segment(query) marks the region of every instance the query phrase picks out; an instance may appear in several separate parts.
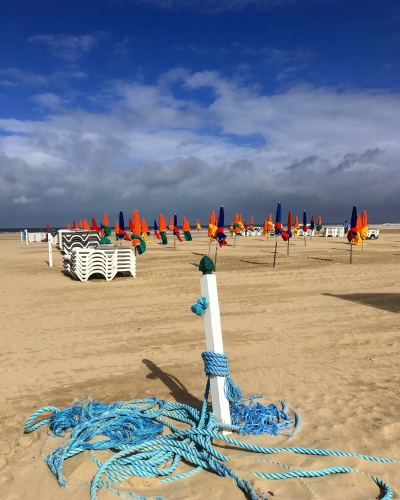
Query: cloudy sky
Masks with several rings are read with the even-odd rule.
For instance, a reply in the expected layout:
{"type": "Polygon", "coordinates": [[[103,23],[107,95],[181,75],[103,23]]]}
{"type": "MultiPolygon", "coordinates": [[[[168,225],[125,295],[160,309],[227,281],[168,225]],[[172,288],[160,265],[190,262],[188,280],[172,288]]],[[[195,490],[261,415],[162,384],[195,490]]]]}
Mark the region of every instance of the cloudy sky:
{"type": "Polygon", "coordinates": [[[193,224],[198,216],[204,225],[211,211],[224,204],[229,221],[235,211],[261,222],[281,200],[284,214],[290,209],[299,216],[304,209],[334,223],[350,217],[352,206],[368,210],[370,222],[400,221],[400,10],[398,0],[178,0],[71,0],[67,2],[3,0],[0,21],[0,227],[43,226],[47,221],[53,226],[64,226],[73,219],[101,219],[104,211],[115,221],[121,209],[127,218],[135,208],[151,222],[159,213],[185,215],[193,224]]]}

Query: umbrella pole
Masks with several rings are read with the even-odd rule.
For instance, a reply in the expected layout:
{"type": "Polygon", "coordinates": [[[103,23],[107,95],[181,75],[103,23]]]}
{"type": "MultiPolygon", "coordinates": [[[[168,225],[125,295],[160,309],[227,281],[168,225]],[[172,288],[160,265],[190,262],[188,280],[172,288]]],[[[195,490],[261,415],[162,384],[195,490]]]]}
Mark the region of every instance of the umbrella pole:
{"type": "Polygon", "coordinates": [[[351,245],[350,248],[350,264],[352,264],[352,260],[353,244],[351,240],[350,245],[351,245]]]}
{"type": "Polygon", "coordinates": [[[306,248],[306,234],[304,237],[304,245],[306,248]]]}
{"type": "Polygon", "coordinates": [[[290,239],[288,239],[287,244],[287,255],[289,255],[290,251],[289,249],[290,245],[290,239]]]}
{"type": "Polygon", "coordinates": [[[174,234],[174,250],[176,250],[176,237],[174,234]]]}
{"type": "Polygon", "coordinates": [[[275,244],[274,259],[273,264],[273,268],[275,268],[276,261],[277,249],[277,240],[275,244]]]}
{"type": "Polygon", "coordinates": [[[218,241],[216,241],[215,257],[214,262],[215,270],[214,268],[215,272],[217,267],[217,263],[218,247],[218,241]]]}
{"type": "Polygon", "coordinates": [[[209,244],[208,257],[210,257],[210,252],[211,242],[211,238],[209,241],[209,244]]]}
{"type": "Polygon", "coordinates": [[[49,261],[49,267],[52,267],[52,243],[50,234],[48,234],[48,243],[49,261]]]}

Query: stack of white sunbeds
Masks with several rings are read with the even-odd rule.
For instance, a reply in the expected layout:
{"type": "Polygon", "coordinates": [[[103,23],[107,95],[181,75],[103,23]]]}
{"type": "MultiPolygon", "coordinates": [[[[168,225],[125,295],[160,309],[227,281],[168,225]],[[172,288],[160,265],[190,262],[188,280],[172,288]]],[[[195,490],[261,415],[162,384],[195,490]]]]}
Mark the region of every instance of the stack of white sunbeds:
{"type": "Polygon", "coordinates": [[[73,248],[70,254],[64,257],[64,269],[73,277],[86,282],[90,276],[96,274],[101,274],[108,281],[113,280],[117,273],[131,274],[134,278],[136,275],[136,259],[134,253],[131,249],[107,245],[100,245],[96,248],[73,248]]]}

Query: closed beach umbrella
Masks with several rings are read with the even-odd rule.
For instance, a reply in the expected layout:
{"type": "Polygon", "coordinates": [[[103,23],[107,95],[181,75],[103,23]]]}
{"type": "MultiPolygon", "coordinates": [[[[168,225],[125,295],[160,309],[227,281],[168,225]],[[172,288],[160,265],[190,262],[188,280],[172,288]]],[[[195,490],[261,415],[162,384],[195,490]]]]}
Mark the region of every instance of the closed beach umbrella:
{"type": "Polygon", "coordinates": [[[48,222],[46,225],[46,231],[49,232],[50,230],[50,226],[48,222]]]}
{"type": "Polygon", "coordinates": [[[182,238],[181,238],[177,224],[177,215],[175,212],[173,222],[173,235],[177,237],[178,241],[182,242],[182,238]]]}
{"type": "Polygon", "coordinates": [[[142,218],[142,222],[141,229],[143,235],[144,233],[148,236],[150,235],[150,231],[149,230],[146,222],[144,218],[142,218]]]}
{"type": "Polygon", "coordinates": [[[367,213],[365,210],[364,210],[362,214],[362,222],[361,226],[362,226],[360,233],[360,236],[362,240],[363,240],[367,239],[368,233],[367,213]]]}
{"type": "Polygon", "coordinates": [[[154,229],[154,233],[155,237],[159,240],[161,239],[159,232],[158,232],[159,230],[156,220],[154,220],[153,229],[154,229]]]}
{"type": "Polygon", "coordinates": [[[168,243],[168,239],[166,233],[167,228],[165,220],[162,214],[160,214],[159,217],[159,221],[158,228],[161,239],[161,241],[159,244],[165,245],[168,243]]]}
{"type": "Polygon", "coordinates": [[[220,247],[221,247],[227,244],[226,240],[227,236],[224,232],[224,207],[222,206],[221,205],[220,209],[218,221],[218,227],[216,231],[216,238],[220,247]]]}
{"type": "Polygon", "coordinates": [[[167,229],[166,223],[164,218],[162,214],[160,214],[159,217],[159,229],[160,233],[163,232],[165,232],[167,229]]]}
{"type": "Polygon", "coordinates": [[[352,212],[350,229],[347,234],[348,241],[350,242],[357,238],[357,221],[358,217],[357,210],[356,206],[353,206],[352,212]]]}
{"type": "Polygon", "coordinates": [[[88,231],[90,230],[90,227],[87,221],[85,220],[87,219],[84,219],[83,224],[83,228],[88,231]]]}
{"type": "Polygon", "coordinates": [[[129,229],[132,233],[133,231],[133,222],[131,218],[129,218],[129,223],[128,221],[129,229]]]}
{"type": "Polygon", "coordinates": [[[292,213],[290,210],[288,213],[288,220],[287,227],[287,231],[286,231],[290,239],[292,236],[292,213]]]}
{"type": "Polygon", "coordinates": [[[312,214],[310,224],[310,229],[313,230],[314,230],[315,226],[315,223],[314,214],[312,214]]]}
{"type": "Polygon", "coordinates": [[[306,211],[304,211],[303,214],[303,232],[307,232],[308,228],[307,222],[307,218],[306,211]]]}
{"type": "Polygon", "coordinates": [[[96,230],[94,231],[99,232],[99,229],[96,221],[94,217],[92,217],[92,230],[96,230]]]}
{"type": "Polygon", "coordinates": [[[276,213],[275,226],[275,234],[280,234],[282,233],[281,228],[282,230],[282,215],[281,213],[282,211],[280,202],[278,202],[276,213]]]}
{"type": "Polygon", "coordinates": [[[119,228],[120,232],[123,231],[125,231],[124,220],[123,212],[121,211],[120,210],[119,217],[119,228]]]}

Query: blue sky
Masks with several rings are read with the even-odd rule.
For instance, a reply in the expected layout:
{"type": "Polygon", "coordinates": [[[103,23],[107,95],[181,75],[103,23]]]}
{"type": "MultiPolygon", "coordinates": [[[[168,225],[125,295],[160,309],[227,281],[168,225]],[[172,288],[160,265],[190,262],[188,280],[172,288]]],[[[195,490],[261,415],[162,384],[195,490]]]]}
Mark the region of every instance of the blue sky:
{"type": "Polygon", "coordinates": [[[399,173],[400,143],[400,6],[397,1],[379,0],[116,0],[53,2],[49,0],[4,0],[0,24],[0,226],[64,225],[74,219],[100,217],[106,210],[113,221],[122,209],[128,216],[135,208],[150,221],[161,211],[167,216],[173,213],[206,221],[210,212],[225,204],[228,219],[237,211],[260,222],[281,200],[284,211],[316,213],[328,222],[350,217],[352,205],[368,210],[371,221],[400,221],[399,173]]]}

